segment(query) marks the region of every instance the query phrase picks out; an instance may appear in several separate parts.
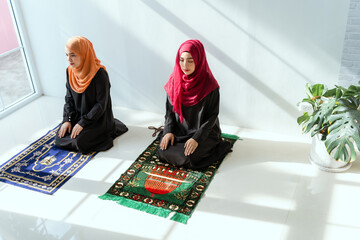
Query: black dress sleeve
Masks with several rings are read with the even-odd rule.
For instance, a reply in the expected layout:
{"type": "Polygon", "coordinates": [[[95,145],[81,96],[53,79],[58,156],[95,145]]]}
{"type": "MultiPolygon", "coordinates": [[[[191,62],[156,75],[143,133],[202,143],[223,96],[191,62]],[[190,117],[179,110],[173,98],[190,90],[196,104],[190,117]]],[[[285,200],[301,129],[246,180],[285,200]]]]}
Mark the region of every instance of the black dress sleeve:
{"type": "Polygon", "coordinates": [[[217,88],[212,92],[208,95],[208,99],[207,99],[205,107],[206,115],[205,121],[201,124],[200,128],[196,131],[192,138],[199,143],[200,143],[206,139],[213,128],[218,121],[219,108],[220,98],[219,89],[217,88]]]}
{"type": "MultiPolygon", "coordinates": [[[[66,89],[65,102],[63,112],[63,122],[71,122],[71,120],[75,118],[75,113],[76,113],[75,109],[75,105],[73,97],[71,93],[71,88],[68,81],[67,81],[66,85],[66,89]]],[[[68,78],[68,71],[66,68],[67,80],[68,78]]]]}
{"type": "Polygon", "coordinates": [[[82,115],[80,120],[78,123],[80,126],[85,127],[100,118],[104,113],[106,109],[107,104],[109,100],[110,92],[110,84],[109,79],[107,73],[104,69],[99,69],[100,73],[98,77],[93,79],[95,85],[96,93],[96,102],[95,104],[87,114],[82,115]]]}
{"type": "Polygon", "coordinates": [[[169,97],[167,97],[166,104],[166,108],[165,123],[164,127],[163,134],[164,135],[168,133],[174,133],[174,124],[176,120],[175,115],[175,113],[173,111],[173,107],[170,102],[169,99],[169,97]]]}

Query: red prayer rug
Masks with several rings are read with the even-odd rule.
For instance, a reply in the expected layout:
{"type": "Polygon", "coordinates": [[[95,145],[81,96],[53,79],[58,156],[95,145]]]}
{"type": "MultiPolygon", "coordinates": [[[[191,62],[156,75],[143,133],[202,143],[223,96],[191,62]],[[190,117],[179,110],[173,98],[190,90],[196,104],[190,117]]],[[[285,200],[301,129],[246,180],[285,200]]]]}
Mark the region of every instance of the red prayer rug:
{"type": "MultiPolygon", "coordinates": [[[[201,170],[194,170],[175,167],[159,160],[156,154],[159,143],[159,140],[154,140],[126,171],[120,177],[106,193],[98,198],[105,200],[111,200],[116,202],[121,205],[125,206],[166,218],[173,212],[175,214],[169,219],[186,224],[188,220],[191,216],[202,196],[212,180],[223,159],[220,160],[201,170]]],[[[223,139],[230,142],[233,145],[238,138],[236,135],[222,134],[223,139]]]]}

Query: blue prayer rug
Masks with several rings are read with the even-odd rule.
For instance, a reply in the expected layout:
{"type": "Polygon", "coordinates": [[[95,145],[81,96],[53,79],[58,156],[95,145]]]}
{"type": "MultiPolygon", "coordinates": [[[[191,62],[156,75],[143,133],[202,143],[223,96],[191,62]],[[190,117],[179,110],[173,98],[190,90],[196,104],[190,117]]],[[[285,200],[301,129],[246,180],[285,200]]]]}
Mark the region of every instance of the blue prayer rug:
{"type": "Polygon", "coordinates": [[[60,125],[59,125],[39,139],[17,154],[8,161],[0,166],[0,181],[17,186],[36,191],[48,194],[52,194],[57,191],[60,187],[79,171],[92,157],[96,155],[96,151],[90,154],[84,155],[78,152],[74,152],[58,148],[55,144],[55,138],[60,125]]]}

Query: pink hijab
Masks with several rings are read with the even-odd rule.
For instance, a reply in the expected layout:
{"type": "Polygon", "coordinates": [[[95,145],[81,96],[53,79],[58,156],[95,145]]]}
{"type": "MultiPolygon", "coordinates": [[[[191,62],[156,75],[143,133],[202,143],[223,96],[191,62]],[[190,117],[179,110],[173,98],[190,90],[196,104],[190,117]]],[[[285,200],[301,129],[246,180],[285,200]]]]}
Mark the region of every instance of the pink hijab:
{"type": "Polygon", "coordinates": [[[203,44],[198,40],[186,40],[180,47],[177,53],[175,65],[174,69],[169,79],[164,88],[170,99],[170,101],[173,106],[173,111],[179,115],[181,124],[183,121],[183,117],[181,107],[182,105],[187,106],[192,106],[198,103],[210,93],[214,90],[219,87],[218,83],[214,77],[208,65],[203,44]],[[189,52],[193,57],[195,65],[195,71],[189,76],[183,73],[180,66],[180,57],[183,52],[189,52]]]}

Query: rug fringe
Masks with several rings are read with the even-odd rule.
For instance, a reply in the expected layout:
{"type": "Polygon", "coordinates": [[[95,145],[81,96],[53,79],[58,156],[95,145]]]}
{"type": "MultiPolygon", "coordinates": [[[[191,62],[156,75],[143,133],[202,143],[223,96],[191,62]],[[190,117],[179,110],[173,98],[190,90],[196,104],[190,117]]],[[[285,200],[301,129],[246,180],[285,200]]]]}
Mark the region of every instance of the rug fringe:
{"type": "Polygon", "coordinates": [[[239,136],[230,134],[222,133],[221,135],[222,137],[231,139],[236,140],[240,139],[240,137],[239,136]]]}
{"type": "Polygon", "coordinates": [[[190,217],[190,216],[182,214],[183,213],[175,213],[170,219],[174,221],[181,222],[179,223],[187,224],[187,222],[190,217]]]}
{"type": "Polygon", "coordinates": [[[116,202],[121,205],[138,210],[151,214],[166,218],[168,217],[171,211],[171,210],[158,207],[147,204],[133,200],[125,198],[120,196],[115,196],[107,193],[99,197],[100,199],[107,200],[111,200],[116,202]]]}

